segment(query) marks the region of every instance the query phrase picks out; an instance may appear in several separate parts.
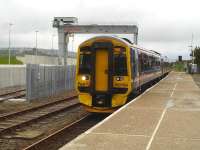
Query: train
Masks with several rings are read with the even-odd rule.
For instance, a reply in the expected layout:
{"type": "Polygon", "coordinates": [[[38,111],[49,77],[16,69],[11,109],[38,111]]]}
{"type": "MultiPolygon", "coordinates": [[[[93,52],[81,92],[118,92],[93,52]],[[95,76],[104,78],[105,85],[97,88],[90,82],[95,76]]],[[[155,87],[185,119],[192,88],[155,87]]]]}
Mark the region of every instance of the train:
{"type": "Polygon", "coordinates": [[[153,50],[148,50],[140,47],[134,44],[129,40],[125,38],[121,38],[113,36],[96,36],[98,37],[93,37],[83,42],[79,45],[77,54],[76,77],[76,90],[77,90],[80,103],[84,106],[87,111],[95,113],[111,113],[128,102],[132,96],[141,91],[141,89],[155,81],[160,79],[167,75],[170,71],[170,64],[167,57],[164,57],[159,53],[153,50]]]}

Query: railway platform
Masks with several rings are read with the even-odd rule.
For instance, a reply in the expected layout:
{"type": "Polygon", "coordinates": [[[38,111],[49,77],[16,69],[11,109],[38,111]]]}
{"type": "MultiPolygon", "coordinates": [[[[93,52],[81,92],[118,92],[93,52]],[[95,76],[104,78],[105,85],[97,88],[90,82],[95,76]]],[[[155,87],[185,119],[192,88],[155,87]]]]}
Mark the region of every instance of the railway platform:
{"type": "Polygon", "coordinates": [[[167,77],[135,99],[86,132],[79,136],[74,140],[62,147],[61,150],[114,150],[118,149],[123,150],[195,150],[200,150],[200,88],[196,85],[191,76],[184,73],[171,72],[167,77]]]}

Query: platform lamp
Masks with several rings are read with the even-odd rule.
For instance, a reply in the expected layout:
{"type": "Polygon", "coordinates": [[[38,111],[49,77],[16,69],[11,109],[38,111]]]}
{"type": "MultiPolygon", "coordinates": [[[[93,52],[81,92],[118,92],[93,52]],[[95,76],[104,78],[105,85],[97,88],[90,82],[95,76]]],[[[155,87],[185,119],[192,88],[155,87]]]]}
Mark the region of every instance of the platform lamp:
{"type": "Polygon", "coordinates": [[[11,62],[11,57],[10,59],[11,51],[11,26],[15,24],[9,23],[9,43],[8,54],[9,52],[8,57],[8,64],[12,63],[11,62]]]}
{"type": "Polygon", "coordinates": [[[52,41],[51,46],[52,46],[52,50],[54,50],[54,37],[57,35],[53,34],[52,35],[51,43],[52,41]]]}
{"type": "Polygon", "coordinates": [[[36,46],[35,44],[36,52],[36,57],[38,52],[37,49],[37,44],[38,46],[37,39],[37,35],[39,31],[37,30],[35,31],[36,41],[35,40],[36,44],[35,42],[36,46]]]}

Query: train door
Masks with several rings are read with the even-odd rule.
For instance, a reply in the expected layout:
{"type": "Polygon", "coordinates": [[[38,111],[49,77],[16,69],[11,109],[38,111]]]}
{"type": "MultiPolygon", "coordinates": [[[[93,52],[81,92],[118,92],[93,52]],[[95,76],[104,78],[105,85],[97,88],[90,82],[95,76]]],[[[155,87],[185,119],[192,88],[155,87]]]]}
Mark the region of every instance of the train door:
{"type": "Polygon", "coordinates": [[[131,47],[131,55],[132,69],[132,77],[135,90],[136,89],[139,87],[139,79],[138,64],[138,54],[136,49],[132,49],[131,47]]]}
{"type": "Polygon", "coordinates": [[[143,63],[142,54],[140,50],[136,51],[138,52],[138,66],[139,78],[138,76],[139,80],[138,78],[139,82],[139,90],[141,90],[142,82],[142,75],[143,67],[143,63]]]}
{"type": "Polygon", "coordinates": [[[91,47],[92,53],[92,60],[93,64],[92,75],[91,93],[92,97],[92,106],[99,107],[111,107],[112,105],[112,71],[113,73],[112,68],[113,63],[112,58],[113,58],[112,53],[113,46],[111,42],[94,42],[91,47]]]}
{"type": "Polygon", "coordinates": [[[107,91],[108,89],[108,51],[105,49],[101,49],[96,51],[96,55],[95,72],[95,82],[96,80],[95,89],[97,91],[107,91]]]}
{"type": "Polygon", "coordinates": [[[139,63],[138,52],[136,48],[135,53],[135,67],[136,81],[136,87],[138,88],[140,86],[139,81],[139,63]]]}

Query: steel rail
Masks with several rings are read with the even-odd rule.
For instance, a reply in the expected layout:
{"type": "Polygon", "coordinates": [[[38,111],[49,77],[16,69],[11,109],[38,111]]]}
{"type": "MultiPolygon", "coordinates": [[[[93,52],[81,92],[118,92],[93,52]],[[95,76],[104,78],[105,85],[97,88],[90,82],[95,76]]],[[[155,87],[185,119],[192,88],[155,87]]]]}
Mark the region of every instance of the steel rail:
{"type": "Polygon", "coordinates": [[[45,148],[46,145],[50,142],[54,141],[54,139],[56,139],[60,136],[66,133],[67,130],[72,127],[79,124],[79,123],[91,115],[89,113],[87,114],[78,120],[75,121],[59,130],[58,130],[46,137],[40,140],[25,148],[22,150],[36,150],[40,149],[45,148]]]}
{"type": "Polygon", "coordinates": [[[21,111],[16,111],[18,112],[11,113],[1,116],[0,117],[0,121],[2,121],[2,120],[10,118],[16,116],[20,115],[24,113],[26,113],[37,110],[42,108],[49,107],[49,106],[57,104],[62,102],[65,101],[77,98],[77,96],[71,96],[73,97],[64,98],[66,99],[58,100],[53,102],[49,102],[45,104],[29,108],[25,109],[21,111]]]}

